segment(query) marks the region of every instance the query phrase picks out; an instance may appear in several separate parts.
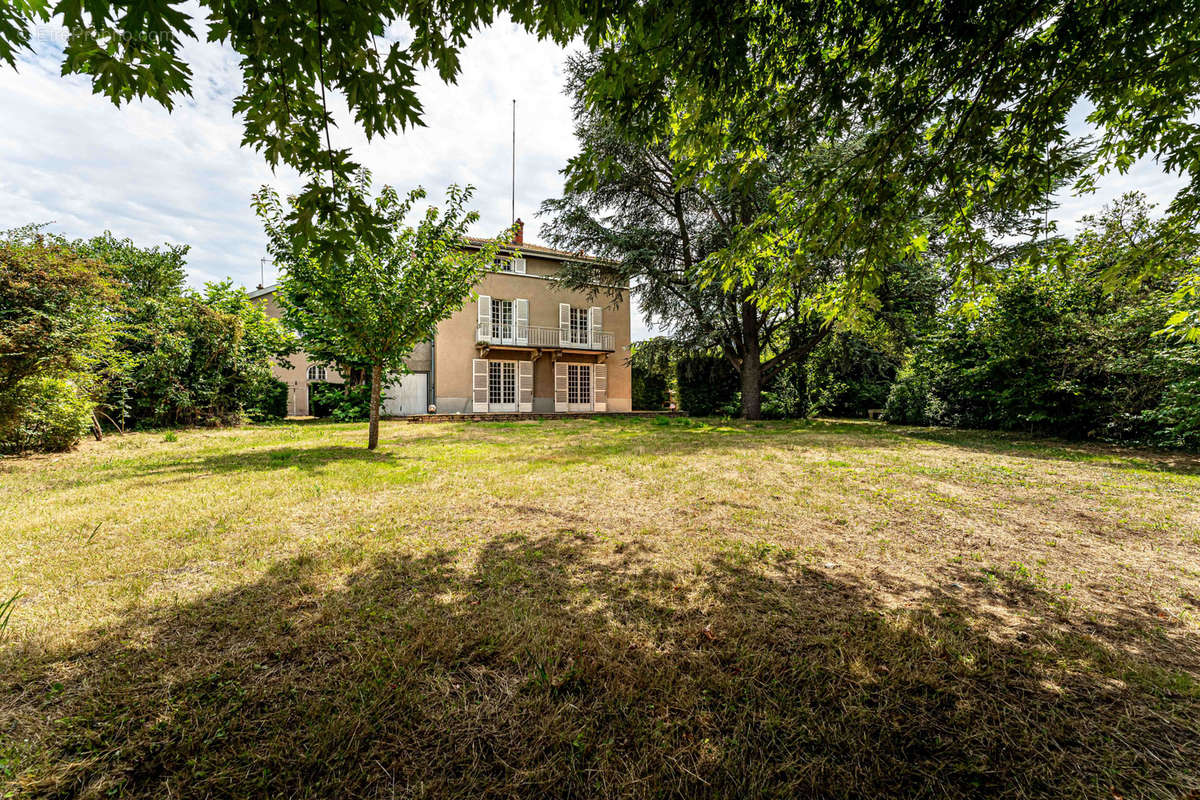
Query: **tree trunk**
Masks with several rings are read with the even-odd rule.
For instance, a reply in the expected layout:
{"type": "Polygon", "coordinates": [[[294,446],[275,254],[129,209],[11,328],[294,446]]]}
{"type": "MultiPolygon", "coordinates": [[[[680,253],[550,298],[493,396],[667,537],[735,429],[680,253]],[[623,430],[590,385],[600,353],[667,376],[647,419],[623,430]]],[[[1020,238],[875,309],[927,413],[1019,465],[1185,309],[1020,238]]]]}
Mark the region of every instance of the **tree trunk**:
{"type": "Polygon", "coordinates": [[[381,399],[381,379],[382,367],[378,364],[372,365],[371,382],[369,436],[368,450],[376,450],[378,443],[380,409],[381,399]]]}
{"type": "Polygon", "coordinates": [[[741,304],[743,351],[741,370],[742,418],[750,420],[757,420],[761,418],[762,372],[759,332],[758,310],[756,304],[747,301],[741,304]]]}

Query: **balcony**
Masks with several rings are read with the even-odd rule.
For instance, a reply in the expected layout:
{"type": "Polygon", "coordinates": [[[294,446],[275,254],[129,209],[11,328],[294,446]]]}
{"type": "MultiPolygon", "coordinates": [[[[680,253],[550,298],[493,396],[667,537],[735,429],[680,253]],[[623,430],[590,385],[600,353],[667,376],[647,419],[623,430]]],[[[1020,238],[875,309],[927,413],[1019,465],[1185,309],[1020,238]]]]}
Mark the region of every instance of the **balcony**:
{"type": "Polygon", "coordinates": [[[540,349],[588,350],[610,352],[615,351],[615,338],[613,333],[608,331],[573,331],[565,329],[515,324],[494,323],[477,325],[477,342],[483,345],[521,347],[540,349]]]}

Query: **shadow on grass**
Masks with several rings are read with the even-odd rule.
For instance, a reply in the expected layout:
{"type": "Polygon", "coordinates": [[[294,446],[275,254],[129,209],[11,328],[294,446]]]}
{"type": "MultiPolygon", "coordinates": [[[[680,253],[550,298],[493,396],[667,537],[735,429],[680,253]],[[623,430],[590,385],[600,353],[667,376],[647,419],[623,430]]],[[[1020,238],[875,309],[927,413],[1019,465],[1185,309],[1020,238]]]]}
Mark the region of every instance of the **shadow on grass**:
{"type": "Polygon", "coordinates": [[[901,438],[1020,458],[1081,463],[1092,462],[1107,468],[1128,469],[1167,472],[1185,475],[1200,475],[1200,454],[1162,449],[1136,448],[1100,443],[1080,442],[1002,432],[932,428],[887,427],[889,432],[901,438]]]}
{"type": "Polygon", "coordinates": [[[381,558],[333,581],[321,555],[281,562],[258,582],[178,606],[139,613],[56,653],[12,644],[0,663],[0,780],[21,797],[874,797],[952,796],[1067,797],[1181,797],[1200,788],[1200,694],[1192,677],[1114,648],[1104,635],[1036,626],[1019,641],[996,636],[969,621],[974,606],[997,598],[948,590],[911,609],[885,612],[873,588],[786,561],[712,560],[678,573],[653,562],[653,542],[620,551],[588,535],[493,539],[472,564],[461,566],[448,553],[381,558]]]}

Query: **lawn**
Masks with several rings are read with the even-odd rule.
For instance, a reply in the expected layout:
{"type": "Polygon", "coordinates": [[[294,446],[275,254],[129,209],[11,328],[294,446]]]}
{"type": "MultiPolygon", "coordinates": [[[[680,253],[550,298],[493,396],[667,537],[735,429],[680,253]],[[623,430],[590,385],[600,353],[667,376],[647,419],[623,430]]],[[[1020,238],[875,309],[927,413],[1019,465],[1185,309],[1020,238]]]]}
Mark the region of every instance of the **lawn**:
{"type": "Polygon", "coordinates": [[[383,425],[379,451],[365,451],[365,425],[305,424],[110,437],[66,455],[0,461],[0,602],[19,593],[0,641],[0,797],[317,798],[817,796],[1196,797],[1200,790],[1200,459],[1188,456],[861,423],[757,423],[600,419],[503,424],[383,425]]]}

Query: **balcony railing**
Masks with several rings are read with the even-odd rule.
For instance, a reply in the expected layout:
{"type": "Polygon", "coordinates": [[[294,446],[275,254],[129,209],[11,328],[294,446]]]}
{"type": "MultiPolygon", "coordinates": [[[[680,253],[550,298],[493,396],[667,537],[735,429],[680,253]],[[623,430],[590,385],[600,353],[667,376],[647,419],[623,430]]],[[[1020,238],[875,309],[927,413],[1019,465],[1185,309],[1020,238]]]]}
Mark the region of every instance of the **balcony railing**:
{"type": "Polygon", "coordinates": [[[516,323],[494,323],[488,324],[480,324],[477,328],[477,342],[485,344],[561,349],[585,349],[603,351],[615,351],[615,337],[611,331],[574,331],[567,329],[533,326],[516,323]]]}

